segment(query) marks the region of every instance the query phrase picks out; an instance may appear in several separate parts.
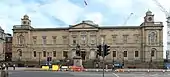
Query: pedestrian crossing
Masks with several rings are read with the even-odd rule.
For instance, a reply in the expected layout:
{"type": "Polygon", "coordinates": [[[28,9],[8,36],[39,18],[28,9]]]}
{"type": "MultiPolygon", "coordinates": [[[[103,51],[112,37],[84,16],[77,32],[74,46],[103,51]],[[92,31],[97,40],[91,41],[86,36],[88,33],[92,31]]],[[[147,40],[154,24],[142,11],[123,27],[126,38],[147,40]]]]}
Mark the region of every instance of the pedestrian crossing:
{"type": "Polygon", "coordinates": [[[131,73],[127,74],[119,73],[117,74],[113,73],[114,77],[170,77],[170,73],[162,74],[158,73],[152,74],[148,74],[144,73],[140,74],[131,73]]]}

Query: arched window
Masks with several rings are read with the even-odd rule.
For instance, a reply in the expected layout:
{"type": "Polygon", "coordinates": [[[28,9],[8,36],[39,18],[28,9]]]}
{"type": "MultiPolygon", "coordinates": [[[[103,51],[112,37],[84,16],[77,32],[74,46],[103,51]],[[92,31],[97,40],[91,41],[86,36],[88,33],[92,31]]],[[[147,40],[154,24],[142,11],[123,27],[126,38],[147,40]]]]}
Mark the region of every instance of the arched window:
{"type": "Polygon", "coordinates": [[[37,56],[35,49],[33,52],[33,56],[36,57],[36,54],[37,56]]]}
{"type": "Polygon", "coordinates": [[[153,44],[156,43],[157,39],[157,35],[156,32],[150,32],[148,36],[150,36],[148,38],[149,44],[153,44]]]}
{"type": "Polygon", "coordinates": [[[151,57],[154,57],[156,52],[156,50],[157,49],[153,48],[151,50],[151,57]]]}
{"type": "Polygon", "coordinates": [[[24,40],[25,40],[23,35],[21,34],[22,35],[18,36],[18,44],[24,44],[24,40]]]}
{"type": "Polygon", "coordinates": [[[21,57],[22,55],[22,50],[20,49],[17,50],[19,56],[21,57]]]}
{"type": "Polygon", "coordinates": [[[43,51],[43,57],[46,57],[46,51],[43,51]]]}

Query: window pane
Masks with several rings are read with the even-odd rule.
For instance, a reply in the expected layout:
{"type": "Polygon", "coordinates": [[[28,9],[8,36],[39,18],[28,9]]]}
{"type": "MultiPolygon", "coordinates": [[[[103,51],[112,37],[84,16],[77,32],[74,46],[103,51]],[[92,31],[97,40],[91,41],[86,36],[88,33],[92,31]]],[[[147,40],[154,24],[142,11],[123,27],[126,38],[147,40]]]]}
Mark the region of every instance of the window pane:
{"type": "Polygon", "coordinates": [[[56,44],[56,36],[52,36],[53,40],[53,44],[56,44]]]}
{"type": "Polygon", "coordinates": [[[73,40],[73,44],[76,44],[76,40],[73,40]]]}
{"type": "Polygon", "coordinates": [[[124,57],[127,57],[127,51],[124,51],[124,57]]]}
{"type": "Polygon", "coordinates": [[[116,51],[113,51],[113,57],[116,57],[116,51]]]}
{"type": "Polygon", "coordinates": [[[22,56],[22,51],[19,51],[19,56],[22,56]]]}
{"type": "Polygon", "coordinates": [[[63,51],[63,57],[67,58],[68,56],[67,51],[63,51]]]}
{"type": "Polygon", "coordinates": [[[53,51],[53,57],[56,57],[56,51],[53,51]]]}
{"type": "Polygon", "coordinates": [[[46,36],[42,36],[43,42],[43,44],[46,44],[46,36]]]}
{"type": "Polygon", "coordinates": [[[151,56],[154,57],[154,50],[151,51],[151,56]]]}
{"type": "Polygon", "coordinates": [[[34,51],[33,55],[34,53],[34,57],[36,57],[36,51],[34,51]]]}
{"type": "Polygon", "coordinates": [[[43,51],[43,57],[46,57],[46,51],[43,51]]]}
{"type": "Polygon", "coordinates": [[[138,57],[139,56],[138,51],[135,51],[135,57],[138,57]]]}

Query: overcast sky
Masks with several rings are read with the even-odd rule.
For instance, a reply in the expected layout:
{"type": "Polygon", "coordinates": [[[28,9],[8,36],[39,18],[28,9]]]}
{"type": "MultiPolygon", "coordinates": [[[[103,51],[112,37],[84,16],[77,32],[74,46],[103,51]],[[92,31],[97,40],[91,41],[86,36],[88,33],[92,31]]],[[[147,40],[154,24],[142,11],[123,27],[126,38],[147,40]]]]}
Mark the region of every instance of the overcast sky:
{"type": "MultiPolygon", "coordinates": [[[[88,5],[85,5],[84,0],[0,0],[0,26],[7,32],[12,34],[12,30],[13,25],[20,25],[21,21],[20,22],[21,17],[26,14],[31,17],[30,18],[32,22],[33,23],[31,23],[34,28],[39,28],[37,27],[46,28],[59,27],[64,26],[64,27],[69,25],[78,23],[82,21],[83,20],[91,20],[100,25],[101,26],[107,26],[105,25],[114,26],[138,26],[143,22],[143,18],[148,10],[152,11],[155,15],[155,21],[159,21],[164,22],[164,46],[165,44],[164,51],[166,48],[166,19],[165,15],[155,3],[153,0],[86,0],[87,4],[88,5]],[[133,14],[127,22],[127,24],[123,25],[130,13],[134,13],[133,14]]],[[[170,10],[170,5],[167,3],[170,3],[170,0],[158,0],[164,8],[168,11],[170,10]]]]}

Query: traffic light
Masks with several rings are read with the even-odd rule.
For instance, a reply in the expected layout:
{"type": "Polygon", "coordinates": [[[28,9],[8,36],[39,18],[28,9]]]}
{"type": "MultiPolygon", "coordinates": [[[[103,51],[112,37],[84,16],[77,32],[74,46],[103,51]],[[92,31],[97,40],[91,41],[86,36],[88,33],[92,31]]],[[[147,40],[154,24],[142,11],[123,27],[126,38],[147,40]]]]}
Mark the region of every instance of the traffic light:
{"type": "Polygon", "coordinates": [[[102,56],[101,49],[101,45],[98,45],[97,48],[98,48],[97,51],[97,55],[102,56]]]}
{"type": "Polygon", "coordinates": [[[109,50],[110,52],[110,46],[109,46],[105,44],[104,47],[104,57],[108,55],[109,54],[110,54],[109,50]]]}

